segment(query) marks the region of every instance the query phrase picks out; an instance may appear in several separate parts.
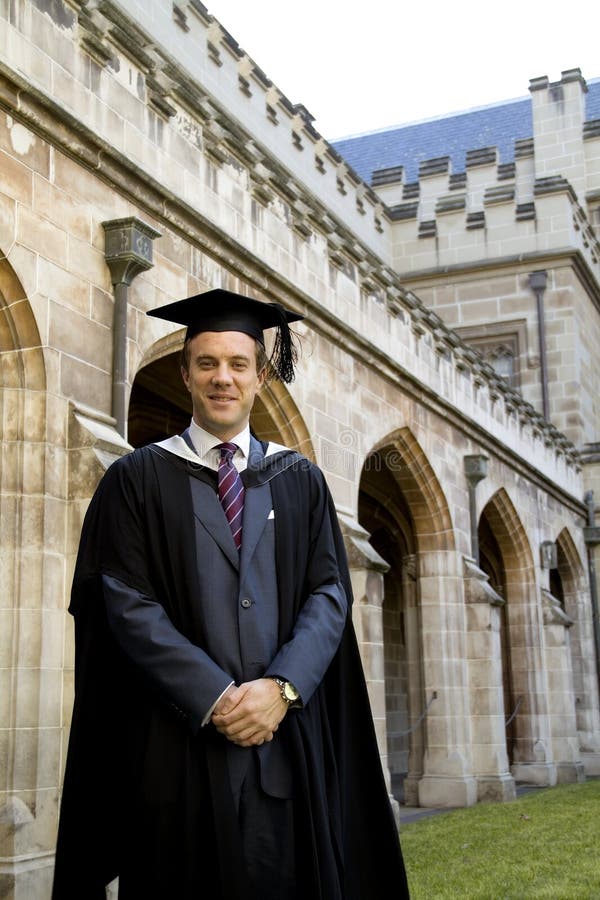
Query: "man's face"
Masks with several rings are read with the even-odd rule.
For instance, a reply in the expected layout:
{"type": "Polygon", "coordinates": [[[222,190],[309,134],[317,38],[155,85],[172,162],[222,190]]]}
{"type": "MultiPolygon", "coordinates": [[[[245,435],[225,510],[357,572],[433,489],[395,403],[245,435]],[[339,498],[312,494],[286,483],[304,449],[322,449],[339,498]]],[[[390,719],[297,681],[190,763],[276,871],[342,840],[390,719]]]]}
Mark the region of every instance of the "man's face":
{"type": "Polygon", "coordinates": [[[258,373],[256,362],[256,342],[252,337],[240,332],[201,332],[190,341],[188,350],[189,368],[182,367],[182,377],[192,399],[194,422],[223,441],[229,440],[241,431],[247,425],[255,397],[264,382],[265,372],[258,373]]]}

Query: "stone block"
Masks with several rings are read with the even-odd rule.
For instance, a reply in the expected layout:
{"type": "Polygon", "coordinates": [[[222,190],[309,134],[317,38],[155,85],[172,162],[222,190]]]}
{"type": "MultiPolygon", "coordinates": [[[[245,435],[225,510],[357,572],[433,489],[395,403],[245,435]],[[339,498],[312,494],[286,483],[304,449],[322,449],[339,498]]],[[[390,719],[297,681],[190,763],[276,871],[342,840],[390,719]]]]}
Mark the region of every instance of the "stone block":
{"type": "MultiPolygon", "coordinates": [[[[104,326],[90,320],[87,315],[79,315],[71,309],[58,303],[51,303],[51,309],[49,335],[49,339],[55,349],[78,359],[85,358],[86,363],[106,371],[111,364],[112,354],[112,332],[104,326]]],[[[89,294],[86,289],[86,296],[89,303],[89,294]]]]}
{"type": "Polygon", "coordinates": [[[40,216],[55,223],[63,230],[78,240],[89,243],[91,239],[92,215],[92,208],[88,205],[78,201],[46,179],[36,175],[34,180],[35,190],[35,197],[33,209],[40,216]]]}
{"type": "Polygon", "coordinates": [[[61,521],[57,529],[57,542],[60,547],[55,553],[45,552],[43,559],[43,576],[41,597],[43,609],[60,609],[64,607],[65,585],[65,561],[64,557],[65,539],[64,505],[61,503],[56,504],[57,513],[60,517],[61,521]]]}
{"type": "Polygon", "coordinates": [[[95,408],[100,411],[108,414],[111,408],[112,382],[111,375],[76,359],[64,355],[61,359],[60,384],[60,390],[63,395],[73,400],[95,408]]]}
{"type": "Polygon", "coordinates": [[[24,246],[39,254],[43,257],[64,268],[67,266],[67,233],[55,223],[41,217],[24,206],[20,206],[17,224],[17,240],[24,246]]]}
{"type": "Polygon", "coordinates": [[[13,733],[14,745],[15,750],[13,783],[15,790],[20,791],[27,790],[32,791],[37,788],[48,787],[56,787],[58,780],[60,760],[60,728],[47,728],[21,727],[15,729],[13,733]]]}

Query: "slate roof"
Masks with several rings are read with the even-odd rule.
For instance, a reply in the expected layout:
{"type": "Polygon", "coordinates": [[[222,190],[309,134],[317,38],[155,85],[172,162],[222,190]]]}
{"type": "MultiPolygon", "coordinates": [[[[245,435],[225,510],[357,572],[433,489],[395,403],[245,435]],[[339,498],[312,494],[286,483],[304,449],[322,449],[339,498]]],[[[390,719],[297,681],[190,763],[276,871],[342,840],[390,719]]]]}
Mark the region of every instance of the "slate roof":
{"type": "MultiPolygon", "coordinates": [[[[467,151],[497,146],[500,164],[514,162],[514,141],[533,137],[531,98],[527,97],[517,99],[443,116],[331,141],[333,147],[365,182],[370,185],[373,171],[403,165],[405,185],[417,181],[420,161],[450,156],[452,174],[464,172],[467,151]]],[[[587,80],[586,109],[586,121],[600,119],[600,78],[587,80]]]]}

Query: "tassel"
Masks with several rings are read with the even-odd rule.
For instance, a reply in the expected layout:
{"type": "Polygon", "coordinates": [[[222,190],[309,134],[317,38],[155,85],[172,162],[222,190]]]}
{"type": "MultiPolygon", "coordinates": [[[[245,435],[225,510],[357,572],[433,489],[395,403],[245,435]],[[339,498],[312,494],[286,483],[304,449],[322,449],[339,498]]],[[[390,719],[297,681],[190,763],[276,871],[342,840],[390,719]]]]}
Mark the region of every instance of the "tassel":
{"type": "Polygon", "coordinates": [[[277,312],[279,320],[276,329],[276,336],[270,359],[270,363],[278,378],[285,383],[291,383],[295,377],[294,367],[298,357],[298,349],[295,336],[290,330],[285,309],[279,304],[273,303],[269,305],[277,312]]]}

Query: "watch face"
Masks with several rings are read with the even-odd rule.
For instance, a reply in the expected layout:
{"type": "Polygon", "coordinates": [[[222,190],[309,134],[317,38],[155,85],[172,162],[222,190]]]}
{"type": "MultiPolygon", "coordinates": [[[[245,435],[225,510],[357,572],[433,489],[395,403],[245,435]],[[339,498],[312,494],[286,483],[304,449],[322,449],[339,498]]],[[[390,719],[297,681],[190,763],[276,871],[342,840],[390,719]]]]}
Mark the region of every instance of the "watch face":
{"type": "Polygon", "coordinates": [[[283,687],[285,698],[290,702],[297,700],[299,696],[298,692],[295,688],[290,682],[286,682],[283,687]]]}

